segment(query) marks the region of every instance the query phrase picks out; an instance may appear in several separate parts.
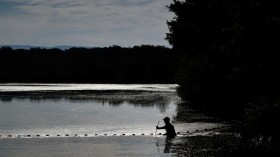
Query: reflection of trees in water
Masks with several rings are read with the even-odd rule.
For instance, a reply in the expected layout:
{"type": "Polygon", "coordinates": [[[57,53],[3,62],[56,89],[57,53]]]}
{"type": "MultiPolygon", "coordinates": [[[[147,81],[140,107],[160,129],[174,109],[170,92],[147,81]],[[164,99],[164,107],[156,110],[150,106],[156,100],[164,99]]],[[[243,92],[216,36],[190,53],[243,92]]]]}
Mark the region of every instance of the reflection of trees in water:
{"type": "MultiPolygon", "coordinates": [[[[109,105],[112,106],[117,107],[122,105],[125,101],[121,100],[110,100],[112,101],[108,101],[109,105]]],[[[104,101],[102,100],[103,103],[106,103],[106,101],[104,101]]]]}
{"type": "Polygon", "coordinates": [[[46,100],[51,101],[57,102],[58,101],[66,97],[62,96],[64,95],[59,94],[54,92],[55,93],[45,92],[3,92],[1,93],[0,91],[0,101],[5,102],[10,102],[14,100],[29,100],[31,102],[38,102],[46,100]]]}
{"type": "Polygon", "coordinates": [[[163,97],[163,96],[161,97],[150,97],[150,99],[149,100],[145,99],[147,100],[133,100],[129,101],[129,105],[130,104],[136,107],[154,107],[154,106],[158,108],[162,114],[163,113],[167,110],[169,103],[170,105],[171,99],[167,97],[163,97]]]}
{"type": "Polygon", "coordinates": [[[172,100],[177,101],[178,97],[176,93],[160,92],[150,92],[132,91],[124,92],[126,91],[116,92],[104,92],[74,91],[61,91],[59,92],[16,92],[10,93],[8,92],[4,93],[0,93],[0,101],[5,102],[5,103],[10,102],[14,100],[28,100],[31,102],[39,103],[41,101],[46,101],[57,102],[63,100],[63,99],[67,101],[78,103],[82,101],[84,102],[87,101],[91,102],[93,101],[99,103],[103,105],[108,104],[109,106],[118,107],[124,104],[133,105],[131,106],[144,108],[153,107],[157,107],[163,114],[167,109],[172,100]]]}
{"type": "Polygon", "coordinates": [[[110,97],[94,98],[99,102],[103,102],[103,104],[106,103],[111,106],[116,107],[120,106],[126,103],[126,104],[131,105],[135,107],[147,108],[150,107],[157,107],[162,113],[166,112],[167,109],[172,100],[172,95],[166,96],[158,94],[153,94],[149,95],[132,95],[121,97],[123,96],[114,97],[110,97]]]}
{"type": "Polygon", "coordinates": [[[5,102],[10,102],[14,99],[11,97],[0,97],[0,101],[5,102]]]}

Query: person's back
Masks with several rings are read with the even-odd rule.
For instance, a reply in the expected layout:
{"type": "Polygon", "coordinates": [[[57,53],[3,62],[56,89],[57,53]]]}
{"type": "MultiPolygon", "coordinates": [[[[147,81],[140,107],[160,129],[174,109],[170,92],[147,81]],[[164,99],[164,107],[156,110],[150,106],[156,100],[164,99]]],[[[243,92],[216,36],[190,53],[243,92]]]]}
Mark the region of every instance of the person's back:
{"type": "Polygon", "coordinates": [[[163,119],[165,123],[165,126],[161,127],[158,127],[157,125],[156,129],[165,129],[166,131],[167,132],[163,135],[166,135],[168,137],[175,137],[177,135],[175,131],[174,127],[170,122],[170,118],[168,117],[166,117],[163,119]]]}
{"type": "Polygon", "coordinates": [[[165,135],[168,137],[173,137],[177,135],[175,131],[174,126],[170,123],[168,123],[164,126],[166,131],[165,135]]]}

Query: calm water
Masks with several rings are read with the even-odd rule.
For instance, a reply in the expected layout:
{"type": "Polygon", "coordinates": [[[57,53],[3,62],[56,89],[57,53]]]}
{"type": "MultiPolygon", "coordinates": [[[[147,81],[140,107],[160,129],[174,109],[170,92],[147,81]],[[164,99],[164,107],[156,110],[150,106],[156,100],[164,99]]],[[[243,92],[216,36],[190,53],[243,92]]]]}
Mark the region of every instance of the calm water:
{"type": "MultiPolygon", "coordinates": [[[[155,147],[154,136],[142,137],[104,137],[104,134],[111,136],[115,134],[120,135],[124,134],[129,135],[135,134],[138,135],[144,134],[149,135],[156,132],[155,127],[160,120],[160,126],[164,124],[162,120],[165,116],[169,116],[174,124],[177,132],[182,132],[209,129],[224,125],[219,123],[199,122],[184,122],[174,121],[178,111],[177,104],[181,102],[175,91],[177,85],[104,85],[82,84],[0,84],[0,155],[5,156],[17,156],[17,153],[26,154],[25,156],[32,154],[36,156],[41,156],[38,151],[33,152],[28,149],[45,149],[48,151],[55,149],[52,153],[59,152],[50,156],[69,156],[69,153],[78,153],[73,156],[93,156],[93,152],[101,155],[105,151],[107,156],[116,156],[109,153],[118,153],[122,156],[127,153],[143,156],[146,156],[137,151],[140,148],[147,150],[146,155],[156,154],[160,152],[159,147],[155,147]],[[70,139],[76,136],[82,137],[88,133],[88,139],[70,139]],[[49,135],[54,138],[36,138],[36,135],[44,136],[49,135]],[[88,147],[88,153],[82,154],[78,154],[85,151],[88,147]],[[154,146],[150,149],[144,148],[152,145],[154,146]],[[70,138],[63,138],[69,133],[70,138]],[[83,147],[76,151],[77,146],[83,147]],[[17,148],[15,152],[10,148],[17,148]],[[58,139],[57,135],[63,136],[58,139]],[[32,137],[26,138],[29,134],[32,137]],[[94,134],[98,134],[97,138],[94,134]],[[8,135],[12,135],[11,139],[8,135]],[[20,136],[25,138],[17,138],[20,136]],[[106,148],[101,147],[106,145],[106,148]]],[[[189,113],[189,116],[203,116],[195,113],[189,113]]],[[[161,129],[156,133],[165,133],[161,129]]],[[[165,140],[159,138],[158,140],[165,140]]]]}

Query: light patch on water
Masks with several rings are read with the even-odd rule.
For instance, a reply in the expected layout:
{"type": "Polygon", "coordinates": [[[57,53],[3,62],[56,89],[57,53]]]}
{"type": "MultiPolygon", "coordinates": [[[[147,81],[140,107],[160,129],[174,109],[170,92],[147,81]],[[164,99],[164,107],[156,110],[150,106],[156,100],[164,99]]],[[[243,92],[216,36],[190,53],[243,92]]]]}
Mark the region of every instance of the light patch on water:
{"type": "Polygon", "coordinates": [[[34,83],[30,84],[26,83],[7,83],[5,84],[0,84],[0,91],[2,92],[6,92],[35,91],[69,91],[78,90],[76,91],[83,90],[101,91],[112,90],[118,90],[125,91],[123,90],[140,91],[154,91],[171,92],[175,92],[178,85],[174,84],[40,84],[34,83]]]}

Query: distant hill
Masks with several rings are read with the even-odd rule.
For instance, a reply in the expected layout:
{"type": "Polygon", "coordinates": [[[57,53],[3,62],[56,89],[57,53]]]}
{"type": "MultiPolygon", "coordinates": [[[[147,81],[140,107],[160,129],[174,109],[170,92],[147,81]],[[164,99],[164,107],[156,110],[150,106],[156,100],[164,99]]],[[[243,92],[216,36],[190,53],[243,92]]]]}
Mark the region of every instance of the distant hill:
{"type": "Polygon", "coordinates": [[[10,47],[14,49],[26,49],[26,50],[31,48],[35,46],[25,45],[0,45],[0,47],[10,47]]]}
{"type": "Polygon", "coordinates": [[[69,49],[73,47],[78,47],[76,46],[65,46],[67,45],[63,46],[57,46],[51,47],[43,46],[39,46],[25,45],[0,45],[0,49],[2,47],[11,47],[13,49],[22,49],[29,50],[31,48],[37,47],[49,49],[56,48],[63,50],[69,49]]]}

